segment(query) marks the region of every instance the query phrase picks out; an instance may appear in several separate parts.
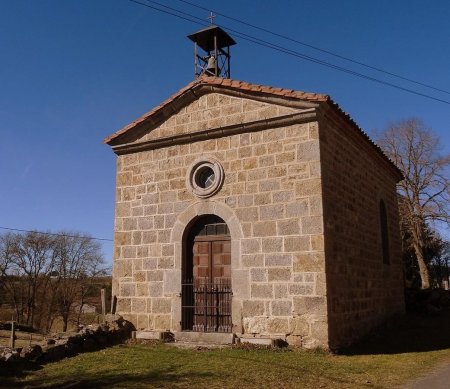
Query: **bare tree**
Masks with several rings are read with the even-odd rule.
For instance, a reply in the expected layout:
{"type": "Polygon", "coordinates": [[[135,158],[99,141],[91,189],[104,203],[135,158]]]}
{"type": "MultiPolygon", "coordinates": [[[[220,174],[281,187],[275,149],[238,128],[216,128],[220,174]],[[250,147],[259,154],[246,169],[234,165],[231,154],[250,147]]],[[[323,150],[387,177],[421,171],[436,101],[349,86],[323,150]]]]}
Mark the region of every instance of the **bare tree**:
{"type": "Polygon", "coordinates": [[[0,305],[4,301],[8,286],[8,271],[12,261],[13,244],[13,240],[11,234],[7,234],[3,235],[0,235],[0,294],[1,292],[0,305]]]}
{"type": "Polygon", "coordinates": [[[44,234],[33,232],[29,232],[23,235],[17,235],[15,240],[13,256],[13,265],[16,269],[16,273],[21,276],[23,297],[25,298],[26,312],[25,319],[22,311],[22,318],[25,324],[33,326],[35,323],[35,316],[38,291],[46,289],[48,281],[48,274],[51,270],[55,261],[54,248],[52,237],[44,234]]]}
{"type": "Polygon", "coordinates": [[[427,267],[424,254],[426,238],[424,232],[427,226],[435,222],[450,223],[450,181],[448,169],[450,165],[450,155],[440,155],[440,146],[438,137],[418,119],[408,119],[396,123],[385,129],[379,137],[378,144],[403,173],[404,178],[398,185],[398,190],[401,197],[400,206],[400,213],[402,224],[410,234],[411,242],[417,261],[423,290],[430,287],[429,271],[427,267]]]}
{"type": "Polygon", "coordinates": [[[42,318],[40,314],[36,316],[36,310],[39,291],[45,290],[48,280],[47,274],[54,260],[53,243],[52,238],[44,234],[29,232],[25,234],[6,234],[1,236],[0,243],[1,248],[0,250],[2,266],[0,270],[3,276],[4,289],[7,294],[10,303],[14,308],[17,320],[22,323],[29,325],[39,325],[42,318]]]}
{"type": "Polygon", "coordinates": [[[56,239],[56,249],[57,257],[55,269],[57,273],[57,287],[56,300],[58,311],[63,320],[63,331],[67,331],[70,314],[77,303],[81,306],[79,308],[81,312],[86,292],[94,278],[103,274],[102,266],[104,261],[101,252],[101,247],[99,243],[86,236],[82,236],[77,233],[62,233],[56,239]]]}
{"type": "Polygon", "coordinates": [[[33,232],[23,234],[11,233],[0,235],[0,305],[3,301],[14,309],[17,320],[21,323],[34,326],[43,329],[50,330],[56,317],[61,316],[63,321],[63,331],[67,330],[69,319],[75,317],[79,320],[83,304],[88,296],[97,286],[98,277],[108,274],[108,269],[103,267],[103,258],[99,244],[91,238],[75,233],[46,234],[33,232]],[[79,303],[79,309],[76,316],[72,310],[79,303]]]}

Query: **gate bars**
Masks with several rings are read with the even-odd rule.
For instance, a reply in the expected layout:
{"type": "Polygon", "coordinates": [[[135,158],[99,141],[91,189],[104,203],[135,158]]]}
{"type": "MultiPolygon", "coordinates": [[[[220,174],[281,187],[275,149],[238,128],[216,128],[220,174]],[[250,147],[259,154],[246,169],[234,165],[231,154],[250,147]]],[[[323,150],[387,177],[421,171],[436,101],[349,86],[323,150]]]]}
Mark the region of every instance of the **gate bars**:
{"type": "Polygon", "coordinates": [[[230,333],[232,330],[231,313],[231,298],[232,294],[231,285],[231,280],[227,278],[220,278],[211,282],[207,279],[187,279],[182,282],[182,330],[201,332],[219,332],[230,333]]]}

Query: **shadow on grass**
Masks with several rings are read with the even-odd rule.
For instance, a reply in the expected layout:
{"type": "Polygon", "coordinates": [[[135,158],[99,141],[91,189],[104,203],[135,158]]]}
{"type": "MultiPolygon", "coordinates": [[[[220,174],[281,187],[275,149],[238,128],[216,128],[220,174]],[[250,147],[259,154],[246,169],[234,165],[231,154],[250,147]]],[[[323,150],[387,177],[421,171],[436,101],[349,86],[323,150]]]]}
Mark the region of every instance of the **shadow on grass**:
{"type": "MultiPolygon", "coordinates": [[[[80,375],[69,375],[59,378],[52,383],[46,382],[48,378],[32,372],[42,369],[40,365],[29,363],[12,366],[0,363],[0,388],[17,388],[21,387],[38,388],[92,388],[127,387],[189,387],[191,382],[208,381],[212,379],[220,380],[221,376],[217,373],[200,371],[188,372],[182,372],[176,367],[171,367],[164,369],[151,368],[148,372],[135,374],[117,373],[111,370],[99,372],[95,374],[86,372],[80,375]]],[[[450,349],[450,310],[445,310],[434,316],[429,316],[410,313],[401,318],[393,321],[373,332],[360,343],[346,350],[342,350],[339,354],[350,355],[361,355],[394,354],[450,349]]],[[[308,369],[286,363],[282,360],[272,360],[270,363],[288,374],[308,374],[308,369]]],[[[249,351],[248,354],[241,353],[237,355],[227,356],[229,358],[246,362],[254,366],[267,364],[267,360],[261,360],[256,356],[256,352],[249,351]]],[[[338,380],[340,385],[344,386],[352,381],[345,378],[338,379],[330,376],[329,380],[334,381],[338,380]]],[[[327,376],[326,372],[322,372],[322,376],[327,376]]],[[[361,387],[367,386],[361,383],[361,387]]]]}
{"type": "Polygon", "coordinates": [[[42,377],[33,377],[25,382],[23,381],[18,382],[12,379],[7,382],[1,381],[0,388],[71,388],[76,389],[97,388],[109,388],[113,387],[130,388],[147,386],[150,387],[169,387],[176,384],[186,383],[186,387],[189,387],[189,383],[204,378],[210,378],[216,375],[212,373],[204,373],[200,372],[183,374],[177,373],[177,368],[168,368],[164,370],[156,370],[143,374],[113,374],[115,373],[107,374],[97,373],[94,375],[84,374],[81,376],[69,376],[51,383],[48,382],[48,378],[42,377]]]}
{"type": "MultiPolygon", "coordinates": [[[[37,362],[22,360],[11,363],[0,361],[0,389],[16,387],[23,387],[22,379],[31,374],[42,369],[46,363],[59,361],[62,359],[71,358],[81,353],[74,351],[73,352],[56,357],[54,360],[37,362]]],[[[97,346],[90,350],[82,352],[83,354],[94,353],[104,349],[107,347],[111,347],[116,344],[112,344],[109,346],[97,346]]],[[[124,345],[118,344],[119,347],[124,345]]]]}
{"type": "Polygon", "coordinates": [[[12,364],[0,363],[0,388],[21,387],[17,385],[17,378],[22,378],[43,368],[38,364],[26,361],[21,362],[12,364]]]}
{"type": "Polygon", "coordinates": [[[390,322],[374,331],[357,344],[345,350],[343,350],[338,354],[351,355],[393,354],[404,353],[433,351],[446,349],[450,349],[450,311],[448,309],[432,316],[416,313],[409,313],[402,317],[390,322]]]}

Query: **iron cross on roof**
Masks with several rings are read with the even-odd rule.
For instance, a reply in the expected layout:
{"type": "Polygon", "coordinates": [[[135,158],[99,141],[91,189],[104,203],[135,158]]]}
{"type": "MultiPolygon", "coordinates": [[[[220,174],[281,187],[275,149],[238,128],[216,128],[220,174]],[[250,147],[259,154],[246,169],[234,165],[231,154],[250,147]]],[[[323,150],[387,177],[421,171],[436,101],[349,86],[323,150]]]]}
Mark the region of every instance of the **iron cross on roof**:
{"type": "Polygon", "coordinates": [[[209,16],[206,18],[210,20],[210,23],[212,26],[214,19],[217,15],[216,15],[211,11],[209,16]]]}

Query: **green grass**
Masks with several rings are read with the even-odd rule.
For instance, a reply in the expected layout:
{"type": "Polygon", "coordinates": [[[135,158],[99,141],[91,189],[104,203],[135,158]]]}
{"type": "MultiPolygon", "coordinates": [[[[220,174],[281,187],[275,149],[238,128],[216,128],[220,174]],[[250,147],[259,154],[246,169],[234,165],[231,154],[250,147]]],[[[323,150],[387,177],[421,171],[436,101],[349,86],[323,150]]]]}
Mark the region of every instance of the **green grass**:
{"type": "Polygon", "coordinates": [[[36,370],[26,369],[3,375],[0,369],[0,387],[60,388],[209,388],[391,388],[400,385],[441,364],[450,361],[450,313],[433,318],[409,317],[395,325],[375,333],[365,342],[341,355],[336,355],[320,351],[309,351],[288,348],[275,350],[234,348],[216,349],[180,349],[164,344],[120,346],[84,354],[40,367],[36,370]]]}
{"type": "Polygon", "coordinates": [[[117,346],[97,352],[81,354],[76,357],[47,365],[42,369],[21,379],[10,379],[6,387],[16,386],[35,388],[91,388],[144,388],[148,387],[171,388],[189,388],[193,386],[203,388],[265,388],[271,387],[294,388],[390,388],[450,357],[450,350],[445,350],[415,353],[367,355],[334,355],[321,352],[310,352],[299,350],[276,351],[270,350],[221,349],[209,350],[193,350],[179,349],[165,345],[136,345],[121,347],[117,346]]]}

